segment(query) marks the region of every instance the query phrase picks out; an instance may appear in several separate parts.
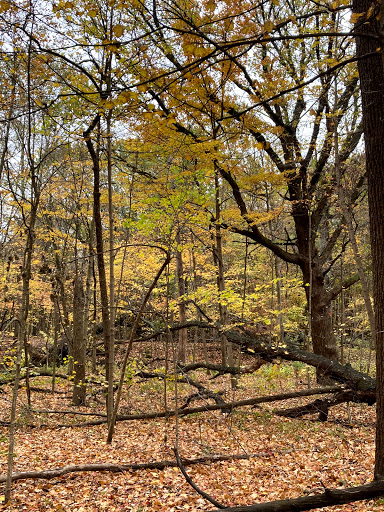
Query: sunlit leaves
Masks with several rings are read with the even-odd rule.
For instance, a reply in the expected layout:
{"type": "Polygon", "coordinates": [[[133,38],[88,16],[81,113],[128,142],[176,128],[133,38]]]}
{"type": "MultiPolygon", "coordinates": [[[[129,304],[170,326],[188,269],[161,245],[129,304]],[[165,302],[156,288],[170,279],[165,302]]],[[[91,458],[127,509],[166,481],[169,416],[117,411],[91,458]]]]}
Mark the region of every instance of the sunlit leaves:
{"type": "Polygon", "coordinates": [[[6,12],[7,11],[12,8],[12,3],[9,1],[5,0],[1,0],[0,3],[0,13],[6,12]]]}
{"type": "Polygon", "coordinates": [[[118,38],[120,38],[124,33],[124,29],[123,25],[119,24],[117,24],[113,26],[112,31],[114,35],[118,38]]]}

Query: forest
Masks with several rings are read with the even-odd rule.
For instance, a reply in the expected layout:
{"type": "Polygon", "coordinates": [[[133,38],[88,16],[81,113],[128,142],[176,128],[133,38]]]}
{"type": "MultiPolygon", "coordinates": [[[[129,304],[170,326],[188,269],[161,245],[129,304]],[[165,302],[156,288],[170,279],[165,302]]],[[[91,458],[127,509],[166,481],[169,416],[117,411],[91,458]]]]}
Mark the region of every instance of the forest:
{"type": "Polygon", "coordinates": [[[0,0],[0,510],[17,511],[263,511],[333,510],[339,512],[384,510],[384,0],[73,0],[0,0]]]}

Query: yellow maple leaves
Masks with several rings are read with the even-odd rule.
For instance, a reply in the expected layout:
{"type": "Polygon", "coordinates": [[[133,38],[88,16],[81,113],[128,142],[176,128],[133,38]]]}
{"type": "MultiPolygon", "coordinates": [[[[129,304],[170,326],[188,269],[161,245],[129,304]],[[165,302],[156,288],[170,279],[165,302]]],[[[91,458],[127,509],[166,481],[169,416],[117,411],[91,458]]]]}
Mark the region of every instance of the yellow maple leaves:
{"type": "Polygon", "coordinates": [[[9,1],[5,0],[1,0],[0,3],[0,13],[2,13],[9,10],[11,7],[11,3],[9,1]]]}
{"type": "Polygon", "coordinates": [[[112,29],[113,34],[118,38],[119,38],[123,35],[125,30],[122,24],[116,24],[112,29]]]}

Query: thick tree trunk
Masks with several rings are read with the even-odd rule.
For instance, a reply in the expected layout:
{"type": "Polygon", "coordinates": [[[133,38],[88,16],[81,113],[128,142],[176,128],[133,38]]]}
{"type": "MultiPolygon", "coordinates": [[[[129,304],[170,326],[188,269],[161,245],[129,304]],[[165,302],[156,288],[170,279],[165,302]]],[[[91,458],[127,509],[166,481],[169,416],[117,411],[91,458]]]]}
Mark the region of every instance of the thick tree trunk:
{"type": "MultiPolygon", "coordinates": [[[[318,255],[307,259],[312,262],[310,272],[309,265],[303,267],[303,278],[309,313],[309,332],[312,343],[312,348],[314,353],[338,362],[338,352],[336,342],[336,338],[333,333],[332,312],[332,301],[326,286],[321,266],[318,261],[318,255]]],[[[324,384],[329,383],[329,377],[325,377],[321,370],[317,368],[317,382],[324,384]]]]}
{"type": "Polygon", "coordinates": [[[334,336],[333,331],[331,304],[323,279],[323,277],[315,276],[312,282],[311,309],[311,331],[313,348],[314,354],[322,355],[333,360],[338,360],[338,353],[334,336]]]}
{"type": "MultiPolygon", "coordinates": [[[[357,56],[361,58],[358,62],[363,110],[363,124],[365,139],[366,164],[368,183],[368,194],[370,221],[374,305],[376,325],[376,364],[377,398],[376,451],[375,478],[384,478],[384,282],[384,162],[384,73],[382,55],[384,51],[382,45],[383,41],[379,42],[372,37],[356,37],[356,42],[357,56]],[[377,50],[381,43],[381,54],[377,50]],[[367,54],[372,54],[367,59],[367,54]]],[[[358,17],[358,32],[364,32],[379,36],[379,23],[377,19],[378,11],[374,10],[370,13],[370,17],[364,24],[364,17],[358,17]]],[[[356,14],[367,13],[375,4],[368,0],[353,0],[353,10],[356,14]]],[[[381,11],[381,23],[383,18],[381,11]]]]}

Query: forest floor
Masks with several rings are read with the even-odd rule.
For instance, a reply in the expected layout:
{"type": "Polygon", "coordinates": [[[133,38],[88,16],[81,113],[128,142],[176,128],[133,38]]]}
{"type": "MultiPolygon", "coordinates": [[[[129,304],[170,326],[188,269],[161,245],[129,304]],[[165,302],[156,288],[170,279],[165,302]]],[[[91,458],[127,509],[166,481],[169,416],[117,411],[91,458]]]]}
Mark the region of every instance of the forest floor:
{"type": "MultiPolygon", "coordinates": [[[[361,485],[372,481],[374,462],[375,408],[358,404],[342,405],[331,408],[328,421],[320,423],[315,416],[298,419],[289,419],[275,416],[272,410],[307,403],[314,398],[299,399],[236,409],[230,415],[215,411],[168,419],[158,419],[118,422],[112,444],[106,444],[106,425],[78,426],[81,422],[92,421],[92,417],[75,415],[79,412],[104,413],[103,396],[95,385],[87,389],[94,392],[84,407],[71,407],[71,382],[57,378],[55,395],[50,393],[51,381],[49,377],[34,376],[30,384],[41,391],[32,391],[32,409],[28,409],[25,388],[20,389],[14,464],[14,472],[44,470],[88,463],[141,463],[176,459],[173,450],[176,442],[181,457],[189,459],[214,455],[249,454],[250,458],[242,460],[231,460],[187,466],[186,470],[195,483],[223,505],[233,506],[306,495],[331,488],[361,485]],[[73,414],[48,414],[46,411],[72,411],[73,414]]],[[[0,510],[15,511],[133,511],[138,512],[161,511],[207,511],[216,509],[192,489],[176,466],[161,470],[148,469],[115,473],[109,472],[76,472],[48,480],[19,480],[13,484],[11,502],[0,510]]],[[[238,390],[231,390],[229,375],[212,380],[204,371],[194,372],[193,377],[211,390],[224,392],[224,400],[229,401],[303,389],[307,386],[308,372],[304,367],[286,364],[262,367],[257,373],[240,376],[238,390]]],[[[166,393],[168,409],[175,408],[175,382],[168,382],[165,394],[164,381],[135,379],[124,394],[123,413],[163,411],[166,393]]],[[[321,509],[333,511],[384,511],[384,499],[321,509]]],[[[5,475],[9,433],[7,426],[0,426],[0,473],[5,475]]],[[[9,421],[11,387],[3,386],[0,391],[0,421],[9,421]]],[[[178,384],[178,405],[184,405],[186,397],[197,391],[185,384],[178,384]]],[[[192,407],[205,404],[206,399],[191,402],[192,407]]]]}

